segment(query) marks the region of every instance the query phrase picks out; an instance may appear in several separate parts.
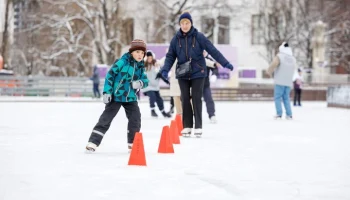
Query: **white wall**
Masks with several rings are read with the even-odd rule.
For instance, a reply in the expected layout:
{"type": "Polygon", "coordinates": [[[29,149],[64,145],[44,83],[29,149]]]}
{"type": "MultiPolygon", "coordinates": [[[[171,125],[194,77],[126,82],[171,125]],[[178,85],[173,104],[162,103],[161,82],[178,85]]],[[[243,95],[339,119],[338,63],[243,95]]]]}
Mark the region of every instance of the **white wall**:
{"type": "MultiPolygon", "coordinates": [[[[237,54],[238,66],[234,66],[240,69],[256,69],[257,81],[261,80],[262,76],[262,70],[268,68],[268,62],[259,54],[264,54],[265,50],[263,45],[251,45],[251,15],[259,13],[258,3],[256,3],[260,0],[251,0],[249,5],[245,5],[239,8],[236,6],[241,4],[242,0],[237,0],[235,1],[227,1],[233,7],[238,10],[234,13],[223,13],[227,16],[230,16],[230,45],[231,45],[237,48],[237,54]]],[[[208,15],[214,18],[219,15],[219,12],[214,10],[208,10],[206,11],[194,12],[192,15],[194,22],[195,27],[199,30],[201,30],[200,20],[202,15],[208,16],[208,15]]],[[[217,42],[217,33],[218,29],[216,28],[214,31],[214,43],[217,42]]]]}
{"type": "Polygon", "coordinates": [[[238,63],[240,69],[256,69],[257,82],[262,78],[262,70],[268,68],[268,62],[259,54],[264,54],[265,50],[263,45],[251,45],[251,16],[254,14],[258,14],[259,10],[258,9],[258,0],[255,0],[249,7],[249,9],[241,13],[236,21],[231,20],[231,26],[238,27],[231,31],[231,36],[230,40],[232,46],[237,46],[238,50],[238,63]],[[238,25],[234,25],[238,22],[238,25]]]}

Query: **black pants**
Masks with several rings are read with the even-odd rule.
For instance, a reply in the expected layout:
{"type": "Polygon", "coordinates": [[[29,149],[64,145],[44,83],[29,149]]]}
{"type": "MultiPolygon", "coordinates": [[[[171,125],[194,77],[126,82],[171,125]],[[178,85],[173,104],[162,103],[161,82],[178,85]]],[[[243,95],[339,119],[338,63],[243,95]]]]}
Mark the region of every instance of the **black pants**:
{"type": "Polygon", "coordinates": [[[163,111],[164,109],[164,103],[159,91],[149,91],[145,93],[149,97],[150,107],[152,109],[156,108],[155,107],[155,103],[157,103],[157,105],[160,111],[163,111]]]}
{"type": "Polygon", "coordinates": [[[209,77],[206,77],[205,79],[203,91],[203,97],[206,104],[207,112],[210,119],[213,116],[215,116],[215,104],[213,99],[212,96],[210,85],[209,77]]]}
{"type": "Polygon", "coordinates": [[[101,95],[99,89],[99,84],[97,83],[93,83],[93,91],[94,97],[99,98],[100,98],[101,95]]]}
{"type": "Polygon", "coordinates": [[[141,114],[139,109],[138,102],[117,102],[111,101],[113,102],[106,104],[105,109],[99,119],[98,122],[93,129],[93,130],[89,139],[89,142],[91,142],[99,146],[104,136],[108,130],[110,126],[112,121],[121,108],[122,105],[124,109],[128,119],[127,136],[127,142],[131,144],[132,144],[135,136],[135,133],[140,131],[141,125],[141,114]]]}
{"type": "Polygon", "coordinates": [[[170,104],[172,109],[175,105],[174,102],[174,98],[172,97],[170,97],[170,104]]]}
{"type": "Polygon", "coordinates": [[[297,100],[298,102],[299,107],[301,104],[301,97],[302,91],[299,87],[299,89],[295,88],[294,91],[294,105],[297,105],[297,100]]]}
{"type": "Polygon", "coordinates": [[[193,128],[193,115],[194,113],[195,123],[195,128],[202,128],[202,102],[201,97],[202,99],[204,80],[206,78],[196,78],[198,79],[186,80],[178,79],[179,84],[181,92],[182,105],[183,111],[183,127],[186,128],[193,128]],[[191,95],[192,97],[193,110],[192,111],[191,99],[191,95]]]}

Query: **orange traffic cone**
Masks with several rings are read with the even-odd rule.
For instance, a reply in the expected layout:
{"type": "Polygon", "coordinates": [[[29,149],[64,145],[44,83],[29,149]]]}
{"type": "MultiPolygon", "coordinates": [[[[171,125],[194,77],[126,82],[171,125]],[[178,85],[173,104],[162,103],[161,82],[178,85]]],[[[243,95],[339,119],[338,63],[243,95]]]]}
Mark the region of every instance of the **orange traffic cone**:
{"type": "Polygon", "coordinates": [[[164,126],[162,130],[162,134],[160,140],[158,151],[158,153],[174,153],[174,150],[172,142],[170,133],[169,132],[169,126],[164,126]]]}
{"type": "Polygon", "coordinates": [[[170,131],[170,136],[171,134],[173,144],[180,144],[179,134],[178,133],[177,129],[177,125],[175,121],[176,120],[171,120],[170,131]]]}
{"type": "Polygon", "coordinates": [[[133,165],[146,166],[146,161],[144,147],[142,133],[138,132],[135,135],[135,136],[132,148],[129,159],[128,165],[133,165]]]}
{"type": "Polygon", "coordinates": [[[179,136],[183,136],[182,135],[181,131],[183,130],[182,119],[182,118],[180,114],[177,114],[175,120],[177,125],[179,136]]]}

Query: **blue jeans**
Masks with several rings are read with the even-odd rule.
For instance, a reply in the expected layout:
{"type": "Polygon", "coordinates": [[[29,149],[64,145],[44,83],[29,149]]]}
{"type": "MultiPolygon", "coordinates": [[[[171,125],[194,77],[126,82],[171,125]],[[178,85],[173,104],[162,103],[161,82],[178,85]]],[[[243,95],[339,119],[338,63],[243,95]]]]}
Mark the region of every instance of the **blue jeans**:
{"type": "Polygon", "coordinates": [[[274,88],[274,99],[276,110],[278,116],[282,116],[282,104],[281,102],[282,100],[286,111],[286,115],[288,116],[292,116],[292,114],[290,102],[290,96],[291,89],[289,86],[275,85],[274,88]]]}
{"type": "Polygon", "coordinates": [[[101,95],[99,89],[99,83],[93,83],[93,91],[94,97],[99,98],[100,98],[101,95]]]}
{"type": "Polygon", "coordinates": [[[149,91],[144,93],[149,97],[150,107],[151,109],[155,108],[155,103],[157,103],[157,105],[160,111],[163,111],[164,109],[164,103],[159,91],[149,91]]]}

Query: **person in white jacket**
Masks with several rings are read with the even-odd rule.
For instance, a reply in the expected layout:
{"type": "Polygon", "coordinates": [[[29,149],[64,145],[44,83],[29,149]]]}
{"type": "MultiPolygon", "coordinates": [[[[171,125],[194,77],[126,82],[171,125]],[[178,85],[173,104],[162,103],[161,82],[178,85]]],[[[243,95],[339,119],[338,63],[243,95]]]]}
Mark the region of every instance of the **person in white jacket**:
{"type": "Polygon", "coordinates": [[[286,119],[289,120],[293,119],[292,114],[292,110],[290,104],[290,94],[291,88],[293,84],[293,77],[296,66],[296,60],[290,47],[287,42],[282,42],[276,49],[276,55],[273,60],[268,69],[268,74],[274,78],[274,97],[276,112],[275,119],[281,119],[283,114],[282,107],[282,101],[285,108],[286,114],[286,119]]]}
{"type": "MultiPolygon", "coordinates": [[[[169,80],[170,86],[170,90],[169,94],[173,99],[175,107],[176,113],[182,115],[182,111],[181,98],[181,93],[179,85],[177,80],[175,77],[175,71],[177,63],[177,61],[176,59],[171,70],[170,75],[170,82],[169,80]]],[[[158,61],[159,65],[162,66],[164,65],[165,57],[165,56],[159,60],[158,61]]],[[[168,50],[169,49],[166,49],[166,53],[168,50]]]]}
{"type": "Polygon", "coordinates": [[[151,112],[151,116],[154,117],[158,117],[158,116],[155,110],[155,103],[156,103],[160,111],[164,117],[169,118],[171,117],[171,114],[165,111],[164,108],[164,102],[161,96],[160,95],[159,79],[156,78],[160,68],[158,63],[156,59],[154,59],[154,56],[152,52],[148,51],[146,54],[145,69],[146,67],[146,74],[148,78],[149,82],[148,87],[145,88],[140,91],[142,92],[149,97],[149,100],[151,112]]]}

